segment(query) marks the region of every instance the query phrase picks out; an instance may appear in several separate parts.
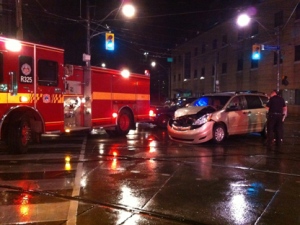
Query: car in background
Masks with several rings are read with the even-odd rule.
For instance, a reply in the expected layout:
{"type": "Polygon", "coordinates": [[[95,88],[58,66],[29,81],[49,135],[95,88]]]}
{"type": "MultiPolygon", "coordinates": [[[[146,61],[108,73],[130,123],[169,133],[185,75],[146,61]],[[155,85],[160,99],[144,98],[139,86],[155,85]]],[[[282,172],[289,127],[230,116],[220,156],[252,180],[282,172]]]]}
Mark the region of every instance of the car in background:
{"type": "Polygon", "coordinates": [[[264,135],[266,127],[266,118],[267,110],[265,106],[268,98],[265,94],[258,92],[249,91],[245,92],[225,92],[208,94],[204,95],[193,102],[187,107],[177,109],[174,113],[174,118],[169,121],[167,127],[170,139],[176,141],[184,143],[193,143],[193,144],[206,142],[212,140],[217,143],[221,143],[227,136],[231,135],[244,134],[258,132],[264,135]]]}
{"type": "Polygon", "coordinates": [[[188,105],[196,99],[198,98],[194,97],[191,97],[187,98],[181,97],[179,98],[170,100],[165,104],[162,106],[151,106],[150,114],[150,118],[151,122],[161,128],[166,128],[167,126],[168,121],[173,118],[174,114],[175,111],[180,108],[188,106],[188,105]]]}

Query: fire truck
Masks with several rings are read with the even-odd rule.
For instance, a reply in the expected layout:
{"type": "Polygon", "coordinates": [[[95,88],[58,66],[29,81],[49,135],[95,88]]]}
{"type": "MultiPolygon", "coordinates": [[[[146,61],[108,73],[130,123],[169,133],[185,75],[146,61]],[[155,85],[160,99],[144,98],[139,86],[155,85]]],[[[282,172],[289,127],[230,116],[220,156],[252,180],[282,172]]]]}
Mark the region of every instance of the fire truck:
{"type": "Polygon", "coordinates": [[[136,129],[136,122],[149,122],[150,98],[150,79],[148,75],[138,74],[122,73],[122,71],[90,66],[64,65],[64,50],[58,48],[0,37],[0,137],[7,145],[10,153],[27,153],[29,143],[40,143],[42,133],[62,133],[77,130],[89,130],[102,128],[110,135],[126,135],[132,129],[136,129]]]}

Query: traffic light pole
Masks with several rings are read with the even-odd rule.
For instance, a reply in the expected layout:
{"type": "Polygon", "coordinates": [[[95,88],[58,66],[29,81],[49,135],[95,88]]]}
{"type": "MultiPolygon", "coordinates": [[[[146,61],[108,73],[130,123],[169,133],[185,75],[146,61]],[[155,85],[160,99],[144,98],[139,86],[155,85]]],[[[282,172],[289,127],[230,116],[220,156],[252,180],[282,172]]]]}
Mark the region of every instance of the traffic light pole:
{"type": "Polygon", "coordinates": [[[280,86],[279,88],[280,78],[280,34],[279,27],[276,29],[278,29],[276,34],[277,38],[277,92],[279,92],[280,86]]]}
{"type": "MultiPolygon", "coordinates": [[[[86,54],[83,54],[83,59],[86,63],[86,65],[84,68],[84,96],[86,100],[85,106],[88,108],[91,108],[91,100],[92,102],[91,93],[91,52],[90,41],[91,37],[90,32],[90,9],[89,0],[87,0],[86,3],[86,19],[87,23],[86,38],[86,54]]],[[[84,117],[84,126],[90,127],[91,125],[91,113],[93,112],[85,112],[84,117]]]]}

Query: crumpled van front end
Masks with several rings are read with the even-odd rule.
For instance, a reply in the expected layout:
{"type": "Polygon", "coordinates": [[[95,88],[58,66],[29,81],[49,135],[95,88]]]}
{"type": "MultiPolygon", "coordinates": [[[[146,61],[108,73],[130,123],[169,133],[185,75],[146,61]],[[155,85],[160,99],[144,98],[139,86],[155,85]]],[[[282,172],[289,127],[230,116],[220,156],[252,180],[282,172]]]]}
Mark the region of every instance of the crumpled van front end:
{"type": "Polygon", "coordinates": [[[168,124],[168,133],[171,140],[178,141],[185,143],[189,143],[193,144],[207,142],[213,138],[212,133],[213,127],[215,122],[213,119],[216,109],[211,106],[201,107],[192,106],[185,108],[176,110],[174,115],[174,119],[170,120],[168,124]]]}

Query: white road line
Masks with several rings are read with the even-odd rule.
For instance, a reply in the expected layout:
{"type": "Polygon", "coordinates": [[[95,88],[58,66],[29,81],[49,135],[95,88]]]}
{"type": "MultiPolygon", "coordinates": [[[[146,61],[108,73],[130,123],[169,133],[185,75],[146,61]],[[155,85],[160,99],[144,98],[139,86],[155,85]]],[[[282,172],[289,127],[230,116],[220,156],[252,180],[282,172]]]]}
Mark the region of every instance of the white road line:
{"type": "Polygon", "coordinates": [[[276,193],[277,191],[278,190],[270,189],[265,189],[266,192],[276,193]]]}
{"type": "MultiPolygon", "coordinates": [[[[83,161],[86,148],[87,136],[86,136],[83,141],[80,154],[79,161],[78,165],[77,166],[74,184],[72,195],[72,197],[77,196],[79,196],[80,192],[80,184],[81,178],[83,171],[83,161]]],[[[77,223],[77,217],[78,201],[72,200],[71,199],[67,220],[67,225],[76,225],[77,223]]]]}

